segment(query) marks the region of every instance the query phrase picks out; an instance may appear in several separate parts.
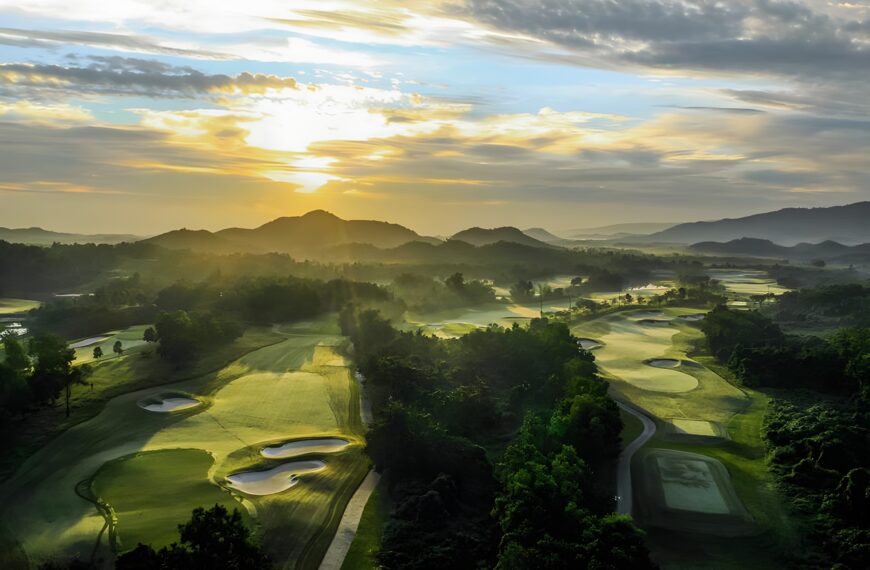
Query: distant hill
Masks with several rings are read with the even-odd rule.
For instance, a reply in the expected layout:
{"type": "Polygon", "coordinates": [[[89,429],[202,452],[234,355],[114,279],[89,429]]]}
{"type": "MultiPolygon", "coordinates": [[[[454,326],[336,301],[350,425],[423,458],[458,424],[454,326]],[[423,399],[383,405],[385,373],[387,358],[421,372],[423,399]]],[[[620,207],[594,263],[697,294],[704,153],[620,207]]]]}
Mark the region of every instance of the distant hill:
{"type": "Polygon", "coordinates": [[[645,235],[664,230],[675,225],[673,222],[641,222],[637,223],[623,223],[597,227],[568,230],[562,233],[572,238],[584,240],[607,239],[618,239],[638,235],[645,235]]]}
{"type": "Polygon", "coordinates": [[[413,241],[422,241],[430,243],[440,243],[436,239],[422,236],[409,229],[397,224],[365,220],[344,220],[328,212],[317,210],[301,216],[279,218],[254,229],[230,228],[215,232],[178,230],[157,236],[146,241],[169,248],[222,253],[238,252],[253,253],[280,252],[300,257],[315,256],[326,249],[345,244],[366,244],[381,248],[392,248],[413,241]]]}
{"type": "Polygon", "coordinates": [[[467,243],[476,246],[482,246],[502,242],[515,243],[535,247],[552,247],[551,245],[543,241],[530,236],[526,234],[517,228],[508,226],[491,229],[487,229],[475,227],[464,230],[453,235],[450,239],[467,243]]]}
{"type": "Polygon", "coordinates": [[[741,238],[727,242],[700,242],[690,246],[691,250],[707,254],[723,256],[733,256],[762,257],[805,261],[819,259],[829,262],[870,264],[870,243],[849,246],[833,241],[826,241],[815,244],[807,243],[800,243],[793,246],[784,246],[776,244],[768,240],[752,238],[741,238]]]}
{"type": "Polygon", "coordinates": [[[170,249],[188,250],[205,253],[225,254],[242,251],[244,248],[207,230],[190,230],[185,228],[168,232],[142,241],[146,243],[157,245],[170,249]]]}
{"type": "Polygon", "coordinates": [[[20,243],[29,245],[48,246],[54,243],[70,244],[75,243],[113,244],[125,242],[131,242],[141,240],[141,236],[122,234],[96,234],[95,235],[55,232],[36,227],[26,228],[10,228],[0,227],[0,240],[12,243],[20,243]]]}
{"type": "Polygon", "coordinates": [[[576,240],[567,239],[556,235],[543,228],[530,228],[523,230],[523,233],[528,236],[539,241],[552,245],[563,247],[571,247],[583,244],[576,240]]]}
{"type": "Polygon", "coordinates": [[[822,208],[791,208],[734,219],[679,224],[671,228],[647,236],[641,240],[645,242],[678,243],[695,243],[705,241],[725,242],[745,237],[769,240],[778,244],[788,246],[800,243],[832,241],[847,245],[854,245],[870,242],[870,202],[859,202],[850,205],[822,208]]]}

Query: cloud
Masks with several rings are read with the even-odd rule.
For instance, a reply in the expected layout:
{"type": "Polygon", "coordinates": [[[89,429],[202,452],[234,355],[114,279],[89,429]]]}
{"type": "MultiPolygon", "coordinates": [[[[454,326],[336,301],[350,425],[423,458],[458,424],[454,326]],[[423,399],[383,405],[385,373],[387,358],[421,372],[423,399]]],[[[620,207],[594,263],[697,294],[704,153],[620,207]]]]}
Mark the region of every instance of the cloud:
{"type": "Polygon", "coordinates": [[[85,67],[63,66],[51,64],[5,63],[0,64],[0,85],[5,89],[24,89],[60,92],[67,95],[82,94],[140,96],[176,98],[193,98],[205,95],[227,95],[260,93],[274,89],[297,89],[297,81],[293,78],[266,74],[242,72],[236,75],[216,74],[206,74],[189,67],[177,67],[155,61],[117,57],[93,57],[91,65],[85,67]]]}
{"type": "Polygon", "coordinates": [[[39,47],[53,49],[60,45],[71,44],[133,52],[169,55],[201,59],[230,59],[229,56],[212,51],[169,45],[153,38],[130,33],[124,34],[74,30],[40,30],[11,28],[0,28],[0,43],[25,47],[39,47]]]}
{"type": "Polygon", "coordinates": [[[696,72],[733,76],[744,74],[792,79],[810,82],[823,79],[866,84],[870,71],[870,20],[862,20],[859,12],[841,10],[832,12],[817,2],[761,0],[738,0],[727,2],[708,0],[546,0],[531,3],[520,0],[468,0],[455,12],[493,29],[514,33],[550,45],[550,49],[531,50],[530,54],[591,67],[606,67],[679,73],[696,72]]]}

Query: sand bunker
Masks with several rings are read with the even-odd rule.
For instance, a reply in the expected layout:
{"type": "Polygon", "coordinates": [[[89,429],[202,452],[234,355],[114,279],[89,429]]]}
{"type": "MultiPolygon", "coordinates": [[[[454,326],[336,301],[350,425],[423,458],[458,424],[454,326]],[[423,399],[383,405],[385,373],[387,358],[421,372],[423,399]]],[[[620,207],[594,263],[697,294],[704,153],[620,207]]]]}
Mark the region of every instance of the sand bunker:
{"type": "Polygon", "coordinates": [[[650,326],[665,327],[670,326],[670,321],[666,320],[656,319],[645,319],[641,319],[636,322],[641,325],[650,326]]]}
{"type": "Polygon", "coordinates": [[[684,315],[677,317],[680,319],[685,321],[694,322],[703,320],[705,318],[705,314],[701,313],[696,314],[684,315]]]}
{"type": "Polygon", "coordinates": [[[595,340],[586,338],[582,338],[577,340],[577,344],[583,349],[588,351],[603,347],[601,343],[595,340]]]}
{"type": "Polygon", "coordinates": [[[269,470],[236,473],[226,477],[227,485],[232,488],[247,494],[261,496],[283,492],[299,483],[299,475],[321,471],[326,467],[326,463],[322,461],[312,460],[285,463],[269,470]]]}
{"type": "Polygon", "coordinates": [[[680,366],[681,362],[675,359],[653,359],[646,362],[648,365],[659,368],[674,368],[680,366]]]}
{"type": "Polygon", "coordinates": [[[139,402],[139,406],[148,411],[165,413],[183,410],[198,406],[203,403],[195,399],[184,397],[171,397],[159,398],[150,398],[139,402]]]}
{"type": "Polygon", "coordinates": [[[315,452],[320,453],[327,453],[340,451],[349,445],[349,441],[339,438],[318,438],[293,441],[276,446],[265,447],[261,451],[262,456],[273,459],[282,459],[315,452]]]}

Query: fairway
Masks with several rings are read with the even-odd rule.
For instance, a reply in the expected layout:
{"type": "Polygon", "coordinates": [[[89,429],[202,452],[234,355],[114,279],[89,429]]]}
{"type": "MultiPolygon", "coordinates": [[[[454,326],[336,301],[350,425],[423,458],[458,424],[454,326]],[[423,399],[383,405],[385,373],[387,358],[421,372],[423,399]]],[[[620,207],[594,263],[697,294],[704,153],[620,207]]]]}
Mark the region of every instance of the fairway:
{"type": "Polygon", "coordinates": [[[111,331],[71,343],[70,347],[76,349],[76,364],[97,361],[93,356],[94,349],[98,347],[102,350],[103,356],[98,360],[104,360],[117,357],[113,351],[114,343],[119,340],[125,352],[148,344],[143,340],[144,331],[150,326],[142,324],[133,326],[119,331],[111,331]]]}
{"type": "MultiPolygon", "coordinates": [[[[515,323],[526,324],[541,314],[541,304],[535,302],[526,304],[492,304],[479,307],[440,311],[431,313],[407,315],[402,327],[407,330],[420,330],[425,333],[443,338],[456,338],[479,328],[485,328],[492,324],[496,324],[503,327],[510,327],[515,323]]],[[[567,298],[563,300],[543,302],[543,309],[544,313],[565,310],[568,306],[567,298]]]]}
{"type": "MultiPolygon", "coordinates": [[[[92,490],[119,514],[115,530],[121,539],[120,550],[134,546],[127,537],[175,533],[175,522],[158,531],[159,521],[175,520],[183,510],[187,513],[205,496],[233,501],[227,475],[272,470],[286,461],[261,456],[262,449],[306,438],[345,440],[348,444],[340,450],[306,449],[297,461],[323,461],[328,454],[328,468],[302,475],[295,484],[268,496],[239,493],[240,502],[255,519],[262,542],[279,567],[308,568],[320,560],[346,502],[369,468],[361,452],[363,431],[359,413],[358,387],[340,350],[347,340],[336,334],[333,322],[325,320],[281,328],[285,340],[249,353],[217,371],[180,382],[124,394],[109,401],[97,416],[68,430],[33,455],[0,490],[2,521],[17,521],[14,527],[5,529],[19,542],[32,561],[75,555],[88,560],[105,521],[98,509],[75,494],[77,484],[93,478],[92,490]],[[174,493],[159,491],[161,457],[172,457],[173,472],[192,493],[184,502],[174,493]],[[150,477],[155,482],[136,502],[126,503],[110,490],[150,477]],[[196,399],[206,404],[165,414],[143,409],[142,402],[163,407],[177,398],[196,399]],[[138,501],[147,503],[151,522],[136,519],[138,501]],[[113,460],[139,454],[116,464],[113,460]]],[[[108,556],[108,533],[103,533],[99,555],[108,556]]]]}
{"type": "Polygon", "coordinates": [[[768,293],[778,295],[791,290],[778,284],[775,280],[771,278],[766,271],[747,269],[712,269],[707,272],[711,279],[719,280],[728,292],[741,295],[764,295],[768,293]]]}
{"type": "Polygon", "coordinates": [[[213,463],[212,457],[202,450],[178,449],[140,453],[109,462],[100,469],[93,479],[91,489],[100,500],[110,505],[117,519],[116,546],[120,552],[133,547],[138,543],[149,544],[159,548],[178,540],[177,525],[187,521],[195,507],[210,507],[216,504],[224,505],[228,510],[239,509],[249,523],[246,509],[231,494],[209,481],[207,474],[213,463]]]}
{"type": "Polygon", "coordinates": [[[23,299],[9,298],[0,298],[0,315],[10,315],[22,313],[29,311],[42,305],[39,301],[23,299]]]}
{"type": "Polygon", "coordinates": [[[693,435],[713,437],[721,437],[720,431],[715,424],[709,421],[679,418],[674,418],[670,420],[676,433],[688,435],[693,435]]]}

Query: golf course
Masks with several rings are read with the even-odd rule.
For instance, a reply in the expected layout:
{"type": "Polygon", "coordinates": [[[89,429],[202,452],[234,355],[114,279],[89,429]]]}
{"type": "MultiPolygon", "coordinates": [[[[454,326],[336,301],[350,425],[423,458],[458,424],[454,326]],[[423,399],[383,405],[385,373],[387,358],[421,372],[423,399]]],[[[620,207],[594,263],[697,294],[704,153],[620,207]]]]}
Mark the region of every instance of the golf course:
{"type": "MultiPolygon", "coordinates": [[[[362,453],[363,437],[358,387],[343,352],[347,341],[337,332],[334,315],[313,321],[275,327],[273,342],[252,351],[213,372],[180,381],[127,392],[110,399],[96,416],[67,430],[29,457],[0,490],[4,544],[14,544],[19,565],[35,566],[50,558],[75,556],[82,560],[107,560],[144,542],[158,548],[178,539],[176,526],[188,519],[193,508],[218,504],[242,510],[245,522],[256,531],[267,553],[283,568],[317,568],[349,499],[370,468],[362,453]]],[[[119,340],[130,342],[141,327],[106,335],[79,350],[119,340]]],[[[119,364],[101,363],[108,371],[139,353],[116,357],[119,364]]]]}
{"type": "Polygon", "coordinates": [[[696,324],[703,320],[697,309],[672,307],[659,310],[639,309],[622,310],[578,323],[571,331],[593,350],[602,375],[610,382],[610,392],[631,418],[623,434],[625,448],[618,472],[620,512],[630,514],[648,531],[654,556],[664,568],[692,568],[700,556],[717,562],[716,568],[779,568],[779,554],[794,541],[794,531],[773,487],[765,466],[765,453],[759,434],[766,398],[733,385],[711,368],[711,359],[694,353],[702,335],[696,324]],[[643,432],[633,426],[638,420],[643,420],[643,432]]]}

